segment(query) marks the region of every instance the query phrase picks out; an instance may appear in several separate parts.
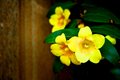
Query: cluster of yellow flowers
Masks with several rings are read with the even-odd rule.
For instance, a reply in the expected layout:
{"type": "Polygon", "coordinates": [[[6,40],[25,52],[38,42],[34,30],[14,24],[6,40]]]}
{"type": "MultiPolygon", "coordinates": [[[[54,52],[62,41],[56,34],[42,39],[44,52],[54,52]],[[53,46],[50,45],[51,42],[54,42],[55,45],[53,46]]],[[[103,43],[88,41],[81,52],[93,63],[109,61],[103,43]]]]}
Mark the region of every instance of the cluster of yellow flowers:
{"type": "MultiPolygon", "coordinates": [[[[56,37],[55,42],[55,43],[50,46],[51,50],[52,53],[56,56],[60,57],[60,61],[64,64],[68,66],[69,66],[71,62],[72,63],[76,65],[80,65],[82,63],[86,63],[87,61],[91,61],[93,63],[99,63],[99,62],[102,58],[102,57],[101,53],[99,49],[103,46],[105,42],[105,38],[109,40],[111,43],[116,44],[116,39],[111,37],[112,36],[106,35],[108,36],[104,36],[100,34],[93,34],[92,31],[89,26],[84,26],[83,24],[79,24],[78,27],[79,29],[80,27],[78,34],[78,36],[74,36],[67,40],[65,34],[63,33],[60,35],[56,37]]],[[[66,26],[70,21],[69,17],[71,13],[70,12],[68,9],[64,9],[64,10],[60,7],[56,7],[55,12],[55,14],[51,15],[50,19],[49,20],[50,24],[54,27],[52,27],[52,32],[54,32],[58,30],[64,29],[66,26]]]]}

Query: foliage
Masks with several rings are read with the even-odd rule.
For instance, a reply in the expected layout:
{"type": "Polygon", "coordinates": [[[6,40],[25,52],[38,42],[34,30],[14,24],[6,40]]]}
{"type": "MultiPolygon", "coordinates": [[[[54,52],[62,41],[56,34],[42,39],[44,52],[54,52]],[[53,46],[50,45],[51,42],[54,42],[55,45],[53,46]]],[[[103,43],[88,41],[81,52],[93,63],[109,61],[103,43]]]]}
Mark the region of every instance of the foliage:
{"type": "MultiPolygon", "coordinates": [[[[52,15],[56,13],[55,12],[56,7],[62,7],[64,9],[69,9],[71,13],[70,17],[70,22],[68,23],[64,29],[58,30],[54,32],[51,33],[46,37],[45,42],[50,44],[54,44],[57,36],[61,35],[63,32],[65,35],[67,40],[75,36],[78,36],[79,30],[82,28],[78,28],[78,24],[79,25],[83,24],[85,28],[85,26],[89,26],[91,29],[93,34],[100,34],[106,36],[108,35],[118,40],[120,39],[120,28],[119,30],[120,25],[120,21],[118,17],[108,10],[102,7],[97,6],[90,3],[91,4],[86,3],[82,3],[70,1],[62,3],[60,3],[60,2],[53,5],[49,10],[47,16],[49,18],[51,18],[52,15]],[[75,15],[77,14],[73,12],[76,11],[81,15],[75,15]]],[[[118,52],[114,44],[113,44],[107,39],[105,39],[105,43],[104,44],[100,49],[101,55],[102,53],[103,59],[104,59],[108,60],[110,63],[114,65],[115,69],[111,70],[111,71],[117,78],[115,79],[120,79],[120,68],[119,63],[120,57],[118,52]]],[[[63,64],[57,59],[59,58],[55,59],[55,62],[53,67],[55,72],[59,72],[63,67],[63,64]]],[[[86,2],[88,0],[84,1],[86,2]]]]}

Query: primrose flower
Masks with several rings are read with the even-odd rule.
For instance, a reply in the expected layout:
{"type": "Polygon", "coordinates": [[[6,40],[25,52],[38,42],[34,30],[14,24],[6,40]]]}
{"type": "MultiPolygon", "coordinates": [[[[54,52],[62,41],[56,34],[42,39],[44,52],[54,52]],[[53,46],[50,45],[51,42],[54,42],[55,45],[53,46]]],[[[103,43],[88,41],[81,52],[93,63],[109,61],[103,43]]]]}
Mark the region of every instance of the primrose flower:
{"type": "Polygon", "coordinates": [[[70,14],[70,11],[67,9],[64,10],[60,7],[56,7],[55,12],[55,14],[51,15],[50,19],[49,20],[50,24],[53,25],[52,32],[62,29],[64,29],[66,25],[67,25],[70,20],[69,18],[70,14]]]}
{"type": "Polygon", "coordinates": [[[66,65],[69,66],[71,62],[74,64],[78,65],[81,63],[79,62],[78,62],[75,56],[74,52],[73,52],[68,48],[67,43],[64,32],[63,34],[60,35],[56,37],[55,41],[56,43],[51,45],[50,49],[51,47],[51,53],[52,51],[53,55],[60,57],[61,62],[66,65]]]}
{"type": "Polygon", "coordinates": [[[100,50],[99,50],[103,45],[105,41],[105,37],[103,35],[97,34],[92,34],[92,33],[91,29],[87,26],[86,27],[80,28],[80,30],[78,34],[78,37],[76,36],[70,38],[68,42],[68,46],[70,49],[71,50],[76,53],[75,54],[75,55],[78,61],[82,63],[84,63],[88,61],[89,60],[94,63],[98,63],[102,58],[102,56],[100,50]]]}
{"type": "Polygon", "coordinates": [[[108,35],[104,37],[107,38],[111,43],[115,45],[116,43],[116,39],[108,35]]]}

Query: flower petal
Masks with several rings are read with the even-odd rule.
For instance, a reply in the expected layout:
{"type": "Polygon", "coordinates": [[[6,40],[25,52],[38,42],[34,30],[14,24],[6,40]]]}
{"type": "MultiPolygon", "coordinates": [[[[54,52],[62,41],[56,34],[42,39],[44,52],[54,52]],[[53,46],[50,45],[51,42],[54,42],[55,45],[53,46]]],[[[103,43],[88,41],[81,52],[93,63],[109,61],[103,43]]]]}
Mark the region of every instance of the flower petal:
{"type": "Polygon", "coordinates": [[[57,14],[59,14],[63,13],[63,11],[62,7],[57,7],[55,10],[56,15],[57,14]]]}
{"type": "Polygon", "coordinates": [[[52,54],[56,56],[61,56],[63,53],[61,49],[60,50],[60,45],[56,44],[53,44],[50,46],[52,54]]]}
{"type": "Polygon", "coordinates": [[[70,60],[68,56],[60,56],[60,59],[62,63],[68,66],[70,65],[70,60]]]}
{"type": "Polygon", "coordinates": [[[58,44],[52,44],[50,47],[50,49],[60,49],[60,45],[58,44]]]}
{"type": "Polygon", "coordinates": [[[116,39],[108,35],[104,38],[107,38],[111,43],[115,45],[116,43],[116,39]]]}
{"type": "Polygon", "coordinates": [[[66,42],[66,38],[64,33],[62,33],[62,34],[56,37],[55,42],[58,43],[65,43],[66,42]]]}
{"type": "Polygon", "coordinates": [[[59,16],[55,14],[51,15],[51,16],[49,20],[49,23],[52,25],[57,25],[58,21],[58,18],[59,16]]]}
{"type": "Polygon", "coordinates": [[[75,54],[74,54],[70,56],[70,59],[72,63],[76,65],[80,65],[81,64],[76,58],[75,54]]]}
{"type": "Polygon", "coordinates": [[[84,23],[80,23],[78,26],[78,28],[82,28],[85,27],[84,23]]]}
{"type": "Polygon", "coordinates": [[[57,26],[53,26],[52,31],[53,32],[63,29],[63,27],[60,27],[56,25],[57,26]]]}
{"type": "Polygon", "coordinates": [[[75,36],[71,38],[68,40],[68,47],[69,47],[71,51],[75,52],[79,46],[79,44],[81,40],[81,38],[75,36]]]}
{"type": "Polygon", "coordinates": [[[51,50],[51,53],[56,56],[60,56],[64,53],[60,50],[51,50]]]}
{"type": "Polygon", "coordinates": [[[104,45],[105,41],[105,37],[103,35],[97,34],[93,34],[92,38],[93,36],[93,41],[95,45],[98,49],[102,47],[104,45]]]}
{"type": "Polygon", "coordinates": [[[99,63],[99,62],[102,58],[101,54],[99,50],[94,50],[93,53],[90,58],[90,61],[94,63],[99,63]]]}
{"type": "Polygon", "coordinates": [[[92,34],[92,33],[91,29],[87,26],[86,26],[82,28],[81,28],[78,34],[79,37],[85,37],[93,35],[92,34]]]}
{"type": "Polygon", "coordinates": [[[84,63],[88,61],[90,57],[91,56],[87,54],[90,54],[85,52],[84,54],[84,51],[78,51],[76,52],[75,53],[76,58],[79,62],[84,63]]]}
{"type": "Polygon", "coordinates": [[[67,9],[65,9],[63,14],[66,20],[67,19],[68,19],[70,15],[70,11],[67,9]]]}

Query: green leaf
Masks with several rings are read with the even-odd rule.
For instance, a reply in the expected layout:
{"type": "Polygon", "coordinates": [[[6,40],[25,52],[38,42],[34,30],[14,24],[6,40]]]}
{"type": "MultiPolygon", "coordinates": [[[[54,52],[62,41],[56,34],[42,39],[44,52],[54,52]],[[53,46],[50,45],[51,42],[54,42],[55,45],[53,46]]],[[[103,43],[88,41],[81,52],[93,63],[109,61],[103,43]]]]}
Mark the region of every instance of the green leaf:
{"type": "Polygon", "coordinates": [[[120,80],[120,68],[114,68],[116,69],[112,69],[111,72],[115,77],[117,80],[120,80]]]}
{"type": "Polygon", "coordinates": [[[53,67],[53,71],[56,73],[61,71],[64,67],[64,63],[63,65],[58,57],[56,57],[54,61],[53,67]]]}
{"type": "Polygon", "coordinates": [[[93,7],[97,7],[96,6],[93,2],[92,0],[84,0],[82,4],[80,5],[84,8],[82,9],[88,9],[88,10],[93,7]]]}
{"type": "Polygon", "coordinates": [[[67,39],[68,39],[73,36],[77,36],[79,29],[75,28],[73,29],[64,29],[56,31],[48,35],[45,40],[46,43],[55,43],[55,39],[57,36],[62,34],[63,33],[64,33],[67,39]]]}
{"type": "Polygon", "coordinates": [[[120,31],[116,26],[112,25],[101,25],[97,26],[91,26],[91,31],[92,29],[93,33],[96,33],[105,35],[109,35],[115,38],[116,38],[120,39],[120,31]]]}
{"type": "Polygon", "coordinates": [[[75,28],[78,24],[78,19],[75,19],[71,20],[70,24],[68,24],[68,28],[75,28]]]}
{"type": "Polygon", "coordinates": [[[111,12],[106,9],[99,7],[92,7],[88,8],[90,7],[84,9],[88,10],[87,11],[84,15],[83,19],[86,21],[94,22],[103,23],[110,23],[111,19],[114,23],[115,24],[120,24],[120,20],[111,12]]]}
{"type": "Polygon", "coordinates": [[[55,8],[58,6],[60,6],[64,9],[69,9],[75,5],[77,3],[75,3],[71,1],[69,1],[62,3],[63,2],[56,3],[50,8],[47,14],[47,16],[49,19],[51,15],[55,13],[55,8]]]}
{"type": "MultiPolygon", "coordinates": [[[[100,25],[98,26],[90,26],[93,33],[101,34],[105,35],[109,35],[115,38],[116,38],[120,39],[120,33],[119,35],[120,31],[116,26],[110,25],[100,25]]],[[[77,28],[66,29],[68,28],[62,30],[56,31],[48,35],[45,40],[46,43],[55,43],[55,39],[57,36],[62,34],[63,33],[64,33],[67,39],[68,39],[73,36],[77,36],[78,34],[79,29],[77,28]]],[[[71,27],[72,27],[72,26],[71,25],[71,27]]]]}
{"type": "Polygon", "coordinates": [[[103,46],[100,50],[102,54],[103,57],[113,64],[116,65],[118,64],[118,59],[119,61],[120,57],[116,49],[113,45],[109,40],[105,39],[105,42],[103,46]]]}

